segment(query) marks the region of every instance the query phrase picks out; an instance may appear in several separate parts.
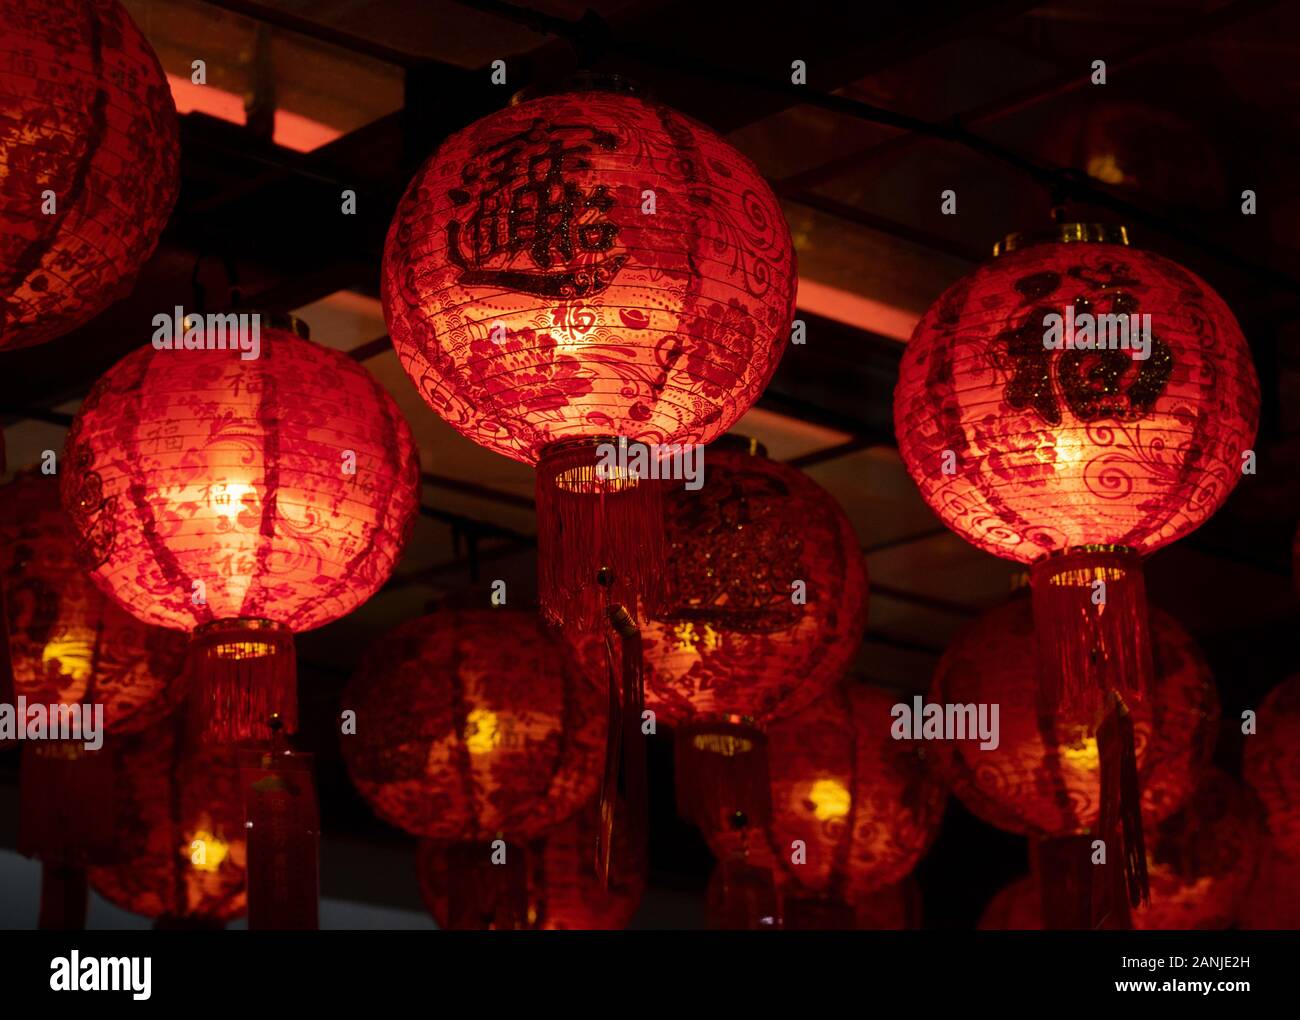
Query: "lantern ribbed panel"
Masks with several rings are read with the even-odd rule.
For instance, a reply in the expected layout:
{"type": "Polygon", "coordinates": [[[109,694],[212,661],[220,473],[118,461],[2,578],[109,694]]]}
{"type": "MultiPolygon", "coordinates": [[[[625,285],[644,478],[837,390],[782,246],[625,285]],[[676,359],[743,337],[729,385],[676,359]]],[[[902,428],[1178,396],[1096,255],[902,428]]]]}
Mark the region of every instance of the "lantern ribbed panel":
{"type": "Polygon", "coordinates": [[[194,749],[177,742],[173,720],[118,745],[114,865],[89,869],[90,886],[115,905],[137,914],[171,921],[226,922],[245,913],[246,848],[243,798],[232,752],[194,749]]]}
{"type": "Polygon", "coordinates": [[[767,459],[722,449],[706,449],[704,486],[694,491],[673,485],[665,495],[669,612],[643,625],[646,658],[645,701],[663,723],[677,725],[727,714],[746,716],[760,725],[806,707],[845,674],[860,643],[865,624],[867,589],[865,562],[850,522],[831,495],[799,470],[767,459]],[[806,603],[795,602],[796,582],[804,582],[806,603]]]}
{"type": "Polygon", "coordinates": [[[144,730],[168,716],[179,704],[186,643],[182,634],[142,623],[100,592],[74,560],[74,537],[60,504],[58,479],[26,471],[0,491],[0,569],[6,590],[9,636],[14,668],[15,696],[25,696],[30,705],[77,704],[103,705],[105,729],[116,734],[144,730]]]}
{"type": "Polygon", "coordinates": [[[0,96],[4,97],[0,123],[0,350],[44,342],[81,326],[130,290],[136,273],[154,249],[174,203],[179,188],[179,146],[177,116],[169,87],[155,53],[117,0],[0,0],[0,96]],[[54,192],[52,209],[47,203],[46,191],[54,192]]]}
{"type": "Polygon", "coordinates": [[[763,391],[787,342],[797,280],[790,234],[776,199],[751,162],[711,130],[667,107],[624,94],[588,90],[525,101],[488,116],[449,138],[416,175],[397,210],[385,247],[383,284],[386,321],[402,365],[432,408],[476,444],[533,464],[545,445],[569,438],[620,435],[649,442],[707,442],[729,428],[763,391]]]}
{"type": "Polygon", "coordinates": [[[777,862],[781,882],[792,892],[829,892],[854,902],[881,888],[898,882],[914,868],[938,834],[947,795],[940,783],[926,766],[917,740],[893,740],[891,708],[903,698],[882,689],[859,684],[847,684],[836,687],[801,712],[772,724],[767,731],[771,782],[772,815],[763,835],[724,830],[705,833],[711,847],[718,856],[744,855],[777,862]],[[807,855],[801,864],[791,863],[791,844],[802,840],[807,855]]]}
{"type": "MultiPolygon", "coordinates": [[[[1031,605],[1028,599],[1017,598],[986,613],[956,638],[938,665],[927,702],[944,704],[999,704],[1000,743],[996,749],[981,750],[978,739],[930,741],[927,752],[956,795],[974,813],[999,829],[1039,837],[1078,834],[1096,824],[1101,780],[1095,721],[1062,715],[1040,718],[1031,605]]],[[[1219,714],[1218,699],[1208,667],[1190,636],[1165,613],[1151,610],[1155,678],[1151,698],[1131,703],[1143,816],[1155,822],[1176,811],[1190,793],[1211,755],[1219,714]]]]}
{"type": "Polygon", "coordinates": [[[1267,825],[1274,854],[1291,862],[1300,870],[1300,674],[1289,678],[1272,690],[1259,707],[1256,714],[1256,733],[1244,737],[1243,777],[1260,799],[1266,813],[1267,825]]]}
{"type": "MultiPolygon", "coordinates": [[[[1220,930],[1232,927],[1242,909],[1261,853],[1262,835],[1257,806],[1236,781],[1211,768],[1184,807],[1149,832],[1148,865],[1151,887],[1150,904],[1132,910],[1132,927],[1139,930],[1220,930]]],[[[1042,928],[1039,879],[1029,875],[1010,884],[997,893],[984,912],[978,927],[987,930],[1034,930],[1042,928]]]]}
{"type": "Polygon", "coordinates": [[[143,621],[185,630],[216,620],[262,617],[299,633],[338,619],[366,600],[387,580],[406,540],[417,505],[419,465],[411,432],[391,398],[365,370],[341,353],[262,323],[260,358],[242,361],[238,351],[140,349],[125,357],[98,381],[79,411],[67,438],[62,500],[79,535],[79,559],[100,587],[143,621]],[[206,601],[196,605],[195,582],[201,582],[206,601]]]}
{"type": "MultiPolygon", "coordinates": [[[[597,813],[594,807],[583,809],[536,840],[529,848],[527,894],[530,928],[542,930],[624,930],[639,907],[644,889],[644,868],[630,855],[625,825],[616,826],[609,888],[603,888],[596,878],[593,864],[597,829],[597,813]]],[[[428,839],[420,841],[417,865],[421,895],[427,908],[441,928],[450,927],[447,897],[451,883],[459,880],[447,858],[445,845],[428,839]]]]}
{"type": "Polygon", "coordinates": [[[453,841],[491,840],[499,834],[508,841],[528,840],[570,815],[596,794],[603,763],[607,702],[603,675],[578,668],[574,655],[530,614],[501,609],[439,613],[408,622],[372,646],[345,692],[341,707],[356,712],[356,733],[341,736],[342,752],[353,783],[382,819],[413,834],[453,841]]]}
{"type": "Polygon", "coordinates": [[[1151,253],[1105,243],[1046,243],[1012,251],[957,282],[925,313],[904,351],[895,398],[895,421],[900,453],[926,501],[944,523],[978,547],[1001,557],[1028,563],[1053,550],[1088,544],[1114,544],[1151,552],[1196,528],[1219,508],[1241,475],[1242,453],[1253,444],[1258,418],[1259,387],[1246,343],[1229,309],[1208,285],[1182,267],[1151,253]],[[1129,351],[1045,350],[1043,316],[1070,306],[1093,314],[1150,313],[1152,355],[1145,361],[1133,360],[1129,351]]]}

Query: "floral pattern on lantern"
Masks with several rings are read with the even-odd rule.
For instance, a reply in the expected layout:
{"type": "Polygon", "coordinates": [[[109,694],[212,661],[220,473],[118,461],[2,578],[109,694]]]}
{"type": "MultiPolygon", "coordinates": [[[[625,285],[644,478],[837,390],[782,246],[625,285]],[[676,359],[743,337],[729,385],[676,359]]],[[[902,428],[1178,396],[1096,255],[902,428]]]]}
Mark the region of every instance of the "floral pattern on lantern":
{"type": "Polygon", "coordinates": [[[412,434],[393,401],[368,372],[345,355],[262,321],[260,357],[245,361],[238,350],[157,350],[147,345],[123,358],[95,384],[78,413],[67,438],[62,500],[77,531],[79,560],[104,590],[143,621],[188,631],[208,622],[241,618],[267,619],[300,633],[342,617],[371,596],[389,576],[410,530],[417,504],[419,467],[412,434]]]}
{"type": "Polygon", "coordinates": [[[881,888],[898,882],[911,872],[938,834],[947,794],[926,764],[917,740],[893,738],[892,707],[904,699],[883,689],[856,683],[839,685],[799,713],[771,724],[768,730],[772,817],[760,835],[724,829],[705,833],[717,856],[771,855],[787,896],[827,894],[854,903],[881,888]],[[791,847],[795,840],[803,843],[804,855],[798,864],[791,863],[791,847]]]}
{"type": "Polygon", "coordinates": [[[927,311],[904,350],[895,397],[895,423],[902,456],[923,497],[944,523],[978,547],[1001,557],[1030,563],[1050,551],[1099,543],[1150,552],[1193,530],[1217,510],[1241,476],[1241,453],[1252,445],[1258,421],[1259,387],[1248,348],[1230,309],[1204,281],[1167,259],[1120,243],[1044,243],[1015,248],[952,285],[927,311]],[[1044,340],[1046,314],[1065,315],[1066,306],[1093,315],[1150,315],[1150,356],[1140,361],[1128,350],[1047,349],[1044,340]]]}
{"type": "Polygon", "coordinates": [[[6,589],[6,607],[16,695],[26,697],[29,704],[103,705],[105,729],[113,733],[130,733],[149,728],[170,715],[180,702],[186,641],[181,634],[142,623],[99,591],[74,560],[74,536],[59,501],[59,484],[56,478],[31,471],[21,473],[0,491],[0,577],[6,589]]]}
{"type": "Polygon", "coordinates": [[[182,720],[168,720],[158,727],[131,738],[118,746],[115,842],[117,853],[114,865],[89,869],[90,886],[107,900],[126,910],[173,925],[221,924],[243,915],[245,908],[246,845],[243,801],[235,759],[229,751],[188,748],[177,731],[182,720]]]}
{"type": "Polygon", "coordinates": [[[157,56],[118,0],[0,0],[0,23],[6,28],[0,50],[0,92],[6,100],[0,121],[0,349],[13,349],[43,342],[72,331],[131,290],[138,269],[153,252],[179,189],[179,132],[174,102],[157,56]]]}
{"type": "MultiPolygon", "coordinates": [[[[984,614],[954,640],[938,665],[928,701],[943,704],[999,704],[1000,743],[996,749],[981,750],[978,739],[933,742],[932,760],[965,806],[985,821],[1006,831],[1041,837],[1079,834],[1097,823],[1101,767],[1095,728],[1088,722],[1065,716],[1040,718],[1035,660],[1035,635],[1029,599],[1017,598],[984,614]]],[[[1158,821],[1175,811],[1188,798],[1212,752],[1219,714],[1218,699],[1208,667],[1189,634],[1169,616],[1154,608],[1151,613],[1156,682],[1150,698],[1131,703],[1142,811],[1147,820],[1158,821]]]]}
{"type": "Polygon", "coordinates": [[[604,758],[607,699],[602,675],[578,668],[569,649],[529,614],[502,609],[438,613],[405,623],[372,647],[343,695],[342,707],[356,712],[356,733],[342,736],[342,751],[352,782],[382,819],[412,834],[450,841],[490,840],[500,833],[508,840],[529,840],[571,815],[596,793],[604,758]]]}
{"type": "Polygon", "coordinates": [[[859,646],[865,625],[867,582],[865,564],[853,527],[832,496],[799,470],[763,457],[718,447],[705,450],[705,482],[698,491],[673,487],[665,497],[669,610],[644,624],[646,705],[668,726],[727,715],[743,716],[760,725],[804,708],[843,676],[859,646]]]}
{"type": "Polygon", "coordinates": [[[549,444],[581,437],[622,436],[646,442],[706,443],[729,428],[765,388],[787,343],[796,287],[793,245],[778,202],[752,163],[710,129],[667,107],[623,92],[591,90],[534,98],[495,113],[451,136],[415,176],[397,210],[384,251],[383,290],[386,321],[401,363],[430,406],[460,432],[486,448],[534,464],[549,444]]]}

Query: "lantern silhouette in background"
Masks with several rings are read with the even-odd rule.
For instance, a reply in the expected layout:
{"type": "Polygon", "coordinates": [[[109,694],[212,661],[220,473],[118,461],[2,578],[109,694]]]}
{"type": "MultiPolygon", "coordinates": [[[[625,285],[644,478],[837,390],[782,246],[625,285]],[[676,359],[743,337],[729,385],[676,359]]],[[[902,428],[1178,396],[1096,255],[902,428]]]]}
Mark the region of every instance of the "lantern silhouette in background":
{"type": "MultiPolygon", "coordinates": [[[[90,391],[67,436],[62,500],[77,533],[79,560],[102,589],[144,622],[191,632],[198,726],[210,738],[221,742],[268,737],[268,718],[278,713],[291,733],[297,725],[293,635],[338,619],[366,600],[387,580],[408,535],[418,499],[418,462],[410,430],[384,389],[347,355],[307,341],[302,323],[262,321],[259,356],[245,361],[231,334],[231,349],[159,350],[147,345],[118,362],[90,391]]],[[[248,345],[254,321],[241,316],[237,341],[248,345]]]]}
{"type": "MultiPolygon", "coordinates": [[[[570,650],[529,614],[499,609],[439,613],[402,624],[370,650],[345,692],[342,707],[355,713],[355,733],[341,735],[343,756],[353,783],[380,818],[413,834],[452,844],[446,852],[458,889],[472,900],[456,910],[456,916],[525,918],[530,842],[573,814],[596,794],[604,755],[606,696],[601,678],[578,667],[570,650]]],[[[595,843],[588,860],[594,871],[595,843]]]]}
{"type": "Polygon", "coordinates": [[[647,473],[601,462],[600,445],[622,438],[649,444],[705,444],[729,428],[763,391],[787,342],[797,284],[790,235],[775,197],[752,163],[713,131],[674,110],[631,94],[625,82],[588,77],[573,91],[520,101],[451,136],[416,175],[397,210],[385,247],[383,286],[386,321],[401,363],[429,404],[457,430],[486,448],[537,466],[540,592],[544,612],[554,620],[591,626],[607,602],[635,608],[644,596],[656,600],[663,549],[658,534],[657,490],[647,473]]]}
{"type": "Polygon", "coordinates": [[[170,89],[156,55],[118,0],[0,0],[0,21],[5,27],[5,59],[0,70],[0,92],[7,98],[0,127],[0,351],[52,340],[77,328],[131,290],[138,269],[153,252],[179,190],[178,123],[170,89]]]}
{"type": "MultiPolygon", "coordinates": [[[[475,929],[508,927],[547,930],[624,930],[638,908],[645,886],[644,862],[637,858],[628,839],[615,840],[609,886],[598,880],[592,863],[599,825],[599,805],[594,802],[536,839],[527,857],[525,911],[521,918],[497,912],[490,916],[475,916],[472,912],[474,901],[458,878],[456,846],[434,840],[421,840],[417,862],[420,888],[425,905],[440,927],[451,929],[475,929]]],[[[625,836],[628,828],[618,825],[616,832],[625,836]]]]}
{"type": "Polygon", "coordinates": [[[1259,873],[1243,912],[1243,927],[1271,929],[1300,929],[1300,676],[1291,676],[1272,690],[1257,709],[1255,733],[1244,736],[1243,777],[1258,797],[1264,809],[1267,832],[1259,873]]]}
{"type": "MultiPolygon", "coordinates": [[[[1238,920],[1259,859],[1262,835],[1257,804],[1227,775],[1211,768],[1184,807],[1153,829],[1148,861],[1151,884],[1151,903],[1132,911],[1132,926],[1141,930],[1227,929],[1238,920]]],[[[978,927],[985,930],[1006,929],[1035,930],[1042,927],[1041,885],[1035,876],[1016,880],[998,893],[987,907],[978,927]]]]}
{"type": "Polygon", "coordinates": [[[799,470],[767,459],[765,452],[748,453],[720,444],[705,451],[703,485],[697,490],[672,490],[665,501],[669,608],[645,625],[645,701],[659,722],[674,728],[679,806],[684,816],[708,831],[732,822],[738,811],[749,824],[764,825],[770,813],[764,730],[770,722],[803,709],[843,676],[859,646],[865,625],[867,586],[865,565],[851,524],[832,496],[799,470]]]}
{"type": "Polygon", "coordinates": [[[180,704],[186,642],[184,636],[167,629],[144,624],[99,591],[75,560],[75,539],[59,501],[59,480],[28,470],[0,490],[0,568],[8,594],[8,620],[14,664],[15,694],[25,696],[29,704],[103,705],[105,731],[114,734],[138,732],[166,719],[180,704]]]}
{"type": "Polygon", "coordinates": [[[1120,847],[1128,899],[1136,905],[1147,893],[1128,702],[1147,696],[1151,682],[1150,644],[1141,558],[1198,527],[1224,502],[1241,474],[1243,453],[1252,445],[1258,420],[1259,387],[1245,340],[1229,309],[1207,284],[1183,268],[1152,253],[1131,249],[1124,229],[1062,223],[1046,238],[1012,236],[995,249],[997,259],[951,286],[923,316],[904,352],[895,399],[895,423],[902,457],[927,502],[944,523],[986,552],[1030,564],[1044,706],[1061,720],[1096,726],[1107,787],[1118,792],[1101,819],[1102,837],[1120,847]]]}
{"type": "MultiPolygon", "coordinates": [[[[1102,750],[1095,725],[1041,713],[1036,665],[1034,617],[1029,599],[1017,598],[984,614],[953,641],[937,668],[928,700],[942,705],[999,704],[999,745],[981,750],[979,738],[934,742],[929,756],[954,793],[976,816],[1001,829],[1030,837],[1039,856],[1044,892],[1049,898],[1049,926],[1089,927],[1078,913],[1089,905],[1088,882],[1075,882],[1091,868],[1091,842],[1098,837],[1103,805],[1102,750]]],[[[1212,753],[1219,712],[1217,695],[1206,663],[1189,635],[1167,615],[1156,609],[1151,613],[1155,680],[1150,696],[1132,705],[1136,771],[1143,815],[1150,824],[1169,816],[1188,798],[1212,753]]],[[[1107,870],[1113,880],[1117,851],[1108,839],[1107,870]]]]}
{"type": "Polygon", "coordinates": [[[118,750],[119,792],[113,836],[117,856],[113,865],[90,868],[90,886],[107,900],[125,910],[154,919],[157,927],[219,927],[245,913],[246,846],[243,805],[234,755],[227,749],[188,746],[182,737],[186,721],[180,717],[124,741],[118,750]]]}
{"type": "Polygon", "coordinates": [[[785,927],[854,927],[859,905],[883,887],[894,885],[911,872],[937,835],[946,799],[945,790],[925,764],[917,740],[894,738],[892,710],[902,697],[879,688],[847,682],[836,687],[801,712],[772,724],[768,731],[768,752],[771,770],[771,819],[763,829],[722,827],[705,833],[711,848],[719,858],[744,858],[776,868],[785,927]]]}

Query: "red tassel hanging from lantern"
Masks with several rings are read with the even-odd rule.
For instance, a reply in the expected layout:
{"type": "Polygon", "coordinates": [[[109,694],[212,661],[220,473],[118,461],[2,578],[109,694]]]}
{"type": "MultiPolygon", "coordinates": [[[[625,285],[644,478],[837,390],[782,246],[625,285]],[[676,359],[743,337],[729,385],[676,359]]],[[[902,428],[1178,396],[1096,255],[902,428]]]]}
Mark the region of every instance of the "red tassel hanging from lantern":
{"type": "Polygon", "coordinates": [[[290,732],[297,724],[291,635],[338,619],[366,600],[389,577],[409,530],[417,502],[418,464],[411,432],[390,398],[365,370],[340,352],[308,342],[303,324],[242,315],[226,349],[158,349],[146,345],[112,367],[87,396],[68,434],[62,498],[77,532],[79,559],[98,585],[142,621],[194,632],[195,717],[206,739],[224,742],[269,738],[269,717],[277,712],[290,732]]]}
{"type": "MultiPolygon", "coordinates": [[[[1131,912],[1131,927],[1141,930],[1222,930],[1233,926],[1239,918],[1261,852],[1262,836],[1257,807],[1235,780],[1211,768],[1182,809],[1153,827],[1148,863],[1151,885],[1150,903],[1131,912]]],[[[1045,927],[1043,920],[1051,914],[1046,898],[1052,894],[1051,886],[1030,875],[1003,888],[991,901],[978,924],[981,930],[1035,930],[1045,927]]],[[[1088,917],[1071,927],[1089,927],[1088,917]]]]}
{"type": "Polygon", "coordinates": [[[115,0],[0,0],[0,24],[4,24],[6,59],[0,71],[0,94],[5,95],[5,114],[0,119],[0,162],[4,167],[0,193],[0,351],[47,341],[73,331],[130,291],[137,271],[152,253],[173,206],[179,187],[178,123],[170,89],[158,59],[124,7],[115,0]]]}
{"type": "MultiPolygon", "coordinates": [[[[583,660],[531,615],[504,609],[439,613],[407,622],[372,647],[343,695],[342,709],[355,712],[355,732],[341,735],[343,757],[353,783],[382,819],[411,833],[453,845],[444,855],[458,900],[450,909],[459,925],[490,917],[512,927],[526,912],[525,895],[536,863],[533,841],[593,799],[599,787],[607,704],[601,675],[578,664],[583,660]]],[[[594,877],[597,847],[594,834],[585,861],[594,877]]]]}
{"type": "Polygon", "coordinates": [[[866,571],[853,528],[832,497],[801,472],[754,453],[719,445],[705,451],[705,478],[700,490],[670,490],[666,501],[670,608],[645,626],[646,704],[659,722],[674,727],[679,811],[708,832],[739,822],[762,826],[771,815],[764,729],[770,721],[803,709],[844,674],[859,644],[865,624],[866,571]]]}
{"type": "Polygon", "coordinates": [[[1029,599],[1017,598],[984,614],[953,642],[937,668],[929,700],[941,704],[999,704],[999,745],[984,750],[978,738],[936,743],[933,761],[956,795],[973,813],[999,828],[1034,838],[1047,897],[1043,902],[1049,927],[1089,927],[1122,922],[1106,914],[1127,910],[1126,874],[1136,870],[1127,854],[1140,844],[1133,839],[1117,839],[1115,827],[1124,825],[1117,782],[1140,794],[1141,809],[1147,822],[1156,822],[1174,812],[1187,798],[1212,751],[1218,716],[1217,698],[1207,666],[1191,638],[1166,614],[1152,611],[1153,687],[1150,696],[1129,706],[1135,772],[1125,777],[1120,755],[1107,749],[1107,735],[1098,731],[1115,717],[1070,717],[1062,711],[1046,715],[1040,702],[1033,614],[1029,599]],[[1093,865],[1093,840],[1106,840],[1106,866],[1093,865]]]}
{"type": "Polygon", "coordinates": [[[553,620],[589,628],[601,625],[606,605],[622,604],[640,621],[642,600],[654,606],[660,583],[656,494],[650,474],[608,464],[622,440],[656,444],[705,444],[725,431],[750,407],[772,374],[787,341],[797,283],[790,235],[776,198],[750,161],[711,130],[679,113],[631,93],[624,82],[588,76],[571,91],[522,101],[476,122],[447,140],[416,175],[398,209],[385,246],[383,289],[386,321],[400,360],[430,406],[462,433],[486,448],[538,466],[539,564],[543,612],[553,620]]]}

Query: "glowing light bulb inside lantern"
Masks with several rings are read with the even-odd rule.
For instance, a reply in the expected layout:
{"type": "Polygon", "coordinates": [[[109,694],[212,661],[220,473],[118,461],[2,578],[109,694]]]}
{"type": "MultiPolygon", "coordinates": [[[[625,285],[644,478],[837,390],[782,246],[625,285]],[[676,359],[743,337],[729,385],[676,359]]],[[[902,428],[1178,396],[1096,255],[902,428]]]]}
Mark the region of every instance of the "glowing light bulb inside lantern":
{"type": "Polygon", "coordinates": [[[465,725],[464,740],[466,748],[470,754],[486,754],[500,747],[502,735],[499,716],[494,712],[486,709],[474,709],[468,714],[465,725]]]}
{"type": "Polygon", "coordinates": [[[813,806],[814,817],[821,821],[829,821],[844,818],[849,814],[852,799],[850,790],[840,781],[830,778],[815,780],[808,792],[807,799],[813,806]]]}
{"type": "Polygon", "coordinates": [[[209,491],[209,503],[214,512],[233,524],[246,509],[250,509],[256,505],[256,488],[250,484],[238,481],[212,484],[209,491]]]}
{"type": "Polygon", "coordinates": [[[181,849],[182,853],[196,870],[207,872],[217,872],[229,854],[228,844],[205,828],[195,830],[190,840],[181,849]]]}
{"type": "Polygon", "coordinates": [[[70,628],[48,642],[42,650],[42,665],[48,669],[53,663],[57,671],[71,678],[78,684],[85,684],[91,676],[94,651],[95,634],[87,628],[70,628]]]}

